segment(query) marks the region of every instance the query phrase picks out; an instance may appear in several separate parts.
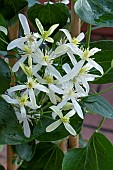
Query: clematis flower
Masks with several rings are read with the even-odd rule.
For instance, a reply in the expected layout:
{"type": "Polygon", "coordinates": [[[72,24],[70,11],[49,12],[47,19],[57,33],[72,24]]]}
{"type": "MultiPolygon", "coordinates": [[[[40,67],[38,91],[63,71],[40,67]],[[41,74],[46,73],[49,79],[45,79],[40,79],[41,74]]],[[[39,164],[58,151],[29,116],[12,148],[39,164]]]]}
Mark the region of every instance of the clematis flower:
{"type": "Polygon", "coordinates": [[[43,40],[48,42],[53,43],[54,42],[53,38],[49,37],[59,25],[60,24],[55,24],[50,27],[48,31],[45,31],[41,23],[37,17],[35,20],[35,21],[40,33],[41,34],[37,33],[34,33],[34,35],[38,38],[40,38],[43,42],[43,40]]]}
{"type": "Polygon", "coordinates": [[[32,106],[32,104],[28,99],[28,95],[24,93],[24,95],[23,93],[20,97],[16,96],[16,98],[12,98],[8,95],[5,95],[5,94],[1,96],[9,103],[12,104],[19,106],[20,114],[21,114],[21,118],[25,118],[26,116],[26,111],[25,106],[26,106],[32,109],[36,109],[40,107],[41,106],[35,105],[35,107],[32,106]]]}
{"type": "Polygon", "coordinates": [[[51,124],[46,128],[46,132],[50,132],[56,129],[59,125],[63,123],[66,129],[71,135],[76,136],[76,133],[72,126],[69,124],[70,117],[72,117],[75,113],[74,109],[69,112],[64,116],[63,115],[60,109],[56,106],[52,106],[50,107],[60,118],[60,119],[51,124]]]}
{"type": "Polygon", "coordinates": [[[59,108],[61,108],[69,101],[71,101],[75,110],[79,116],[80,117],[83,119],[83,113],[81,107],[78,102],[79,98],[84,96],[83,95],[83,94],[80,93],[82,92],[78,92],[74,89],[73,85],[74,86],[73,82],[71,81],[69,81],[65,83],[62,85],[62,88],[57,87],[56,85],[50,84],[50,88],[55,92],[58,94],[62,94],[63,96],[62,95],[62,100],[58,105],[59,108]]]}
{"type": "Polygon", "coordinates": [[[0,31],[4,32],[7,36],[7,29],[5,27],[1,26],[0,27],[0,31]]]}
{"type": "Polygon", "coordinates": [[[13,87],[12,87],[9,89],[8,90],[9,93],[16,91],[25,90],[23,89],[27,90],[24,92],[28,93],[28,95],[32,104],[33,107],[36,107],[37,106],[36,101],[34,90],[35,89],[39,89],[37,90],[42,91],[48,93],[49,93],[48,89],[44,86],[39,84],[39,83],[36,82],[36,79],[35,79],[31,77],[27,77],[28,80],[25,85],[17,85],[13,87]]]}

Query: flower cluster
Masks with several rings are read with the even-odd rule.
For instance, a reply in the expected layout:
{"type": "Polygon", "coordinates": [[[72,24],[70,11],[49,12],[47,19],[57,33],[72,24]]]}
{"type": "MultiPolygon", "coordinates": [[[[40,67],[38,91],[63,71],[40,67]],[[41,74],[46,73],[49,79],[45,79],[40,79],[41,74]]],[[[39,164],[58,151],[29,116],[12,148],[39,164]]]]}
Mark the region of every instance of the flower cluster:
{"type": "Polygon", "coordinates": [[[48,43],[54,43],[54,39],[50,37],[56,28],[58,28],[59,24],[55,24],[50,27],[48,31],[45,31],[40,21],[36,17],[36,24],[40,33],[31,33],[27,20],[25,16],[19,13],[19,19],[23,28],[24,32],[24,36],[14,40],[8,45],[7,49],[11,50],[16,47],[21,57],[15,64],[12,69],[13,72],[17,72],[20,68],[24,72],[27,78],[25,83],[19,82],[14,86],[8,89],[6,94],[2,95],[2,96],[6,101],[14,106],[15,112],[20,123],[23,123],[23,127],[25,136],[28,137],[31,135],[29,123],[31,124],[33,122],[30,120],[37,118],[39,119],[41,115],[35,114],[37,110],[43,110],[43,106],[47,105],[48,99],[51,107],[50,107],[52,114],[54,120],[58,115],[60,119],[49,125],[46,129],[47,132],[50,132],[57,128],[62,122],[67,131],[71,134],[75,136],[76,134],[75,130],[70,124],[70,118],[77,113],[79,117],[83,119],[84,117],[82,109],[80,103],[81,98],[88,95],[89,91],[89,86],[88,82],[93,80],[100,75],[91,74],[90,71],[93,67],[94,68],[99,71],[102,76],[103,70],[101,66],[94,61],[93,55],[102,49],[95,48],[91,49],[87,48],[87,49],[80,48],[80,42],[85,38],[84,33],[80,33],[77,38],[72,38],[68,30],[64,29],[59,30],[65,34],[66,38],[64,42],[60,41],[57,45],[56,49],[49,48],[48,43]],[[64,54],[66,57],[66,63],[62,62],[64,54]],[[41,103],[39,100],[39,96],[41,96],[41,103]],[[65,113],[63,109],[67,106],[65,113]],[[34,115],[31,114],[33,111],[34,115]]]}

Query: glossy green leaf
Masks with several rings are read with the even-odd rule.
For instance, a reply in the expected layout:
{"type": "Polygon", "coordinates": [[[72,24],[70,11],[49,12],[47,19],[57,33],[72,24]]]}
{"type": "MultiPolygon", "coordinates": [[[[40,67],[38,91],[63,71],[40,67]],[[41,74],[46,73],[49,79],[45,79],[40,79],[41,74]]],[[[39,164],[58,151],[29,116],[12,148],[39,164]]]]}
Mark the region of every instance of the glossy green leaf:
{"type": "MultiPolygon", "coordinates": [[[[46,127],[50,125],[50,124],[54,122],[55,121],[51,119],[46,117],[43,117],[38,123],[34,130],[33,135],[34,133],[34,137],[40,141],[54,141],[59,140],[68,136],[69,134],[69,133],[65,128],[63,124],[62,124],[55,130],[51,132],[46,133],[48,132],[46,132],[46,127]]],[[[77,133],[79,133],[81,130],[82,125],[83,121],[76,113],[71,119],[70,117],[70,123],[77,133]]],[[[45,115],[48,116],[50,115],[45,115]]]]}
{"type": "Polygon", "coordinates": [[[58,147],[58,146],[52,143],[39,143],[38,145],[37,143],[36,151],[33,158],[30,162],[28,162],[27,166],[25,169],[25,165],[23,165],[17,170],[32,170],[30,169],[35,170],[61,170],[62,168],[62,162],[64,154],[63,153],[58,147]]]}
{"type": "Polygon", "coordinates": [[[74,7],[75,11],[80,18],[87,23],[94,25],[111,26],[113,26],[113,1],[111,0],[77,0],[74,7]]]}
{"type": "Polygon", "coordinates": [[[65,25],[66,25],[68,17],[69,17],[69,11],[67,7],[63,4],[58,3],[54,4],[50,4],[48,3],[44,5],[40,4],[36,4],[31,7],[28,11],[27,13],[28,15],[29,20],[35,25],[35,18],[38,18],[41,22],[45,30],[47,30],[54,24],[58,24],[59,22],[59,27],[57,28],[61,28],[65,25]]]}
{"type": "Polygon", "coordinates": [[[29,143],[26,143],[18,145],[15,146],[16,150],[16,152],[21,159],[26,161],[30,161],[32,158],[34,154],[35,150],[35,141],[33,141],[29,143]]]}
{"type": "Polygon", "coordinates": [[[10,104],[8,104],[5,100],[0,97],[0,143],[1,145],[8,144],[14,145],[29,141],[31,140],[31,138],[27,138],[24,136],[22,126],[18,124],[17,118],[16,117],[15,112],[10,104]]]}
{"type": "MultiPolygon", "coordinates": [[[[102,49],[102,50],[94,55],[95,61],[102,66],[102,67],[104,71],[104,75],[100,78],[94,79],[96,80],[90,83],[94,84],[104,84],[113,82],[113,68],[111,68],[108,72],[108,70],[111,66],[111,62],[113,59],[113,43],[112,39],[111,41],[107,40],[109,41],[105,40],[107,41],[97,41],[90,44],[90,48],[92,48],[96,47],[102,49]],[[107,74],[106,72],[107,70],[107,74]]],[[[93,70],[93,73],[95,74],[98,72],[95,70],[93,70]]]]}
{"type": "Polygon", "coordinates": [[[0,0],[0,11],[3,16],[7,21],[9,25],[13,24],[17,19],[17,14],[21,12],[28,4],[29,3],[25,0],[18,0],[20,1],[14,0],[7,0],[9,1],[5,0],[0,0]]]}
{"type": "Polygon", "coordinates": [[[1,164],[0,166],[0,170],[5,170],[5,169],[1,164]]]}
{"type": "Polygon", "coordinates": [[[113,147],[109,140],[103,135],[99,133],[94,133],[89,142],[88,143],[87,147],[83,148],[79,148],[73,149],[67,152],[64,157],[63,162],[62,170],[112,170],[113,166],[113,147]]]}
{"type": "Polygon", "coordinates": [[[0,57],[0,94],[4,93],[9,87],[10,86],[11,78],[11,73],[7,63],[2,59],[0,57]]]}
{"type": "Polygon", "coordinates": [[[106,99],[99,95],[94,95],[96,96],[89,96],[85,98],[82,100],[84,105],[88,111],[92,113],[96,113],[106,118],[108,118],[113,119],[113,108],[110,104],[106,99]]]}

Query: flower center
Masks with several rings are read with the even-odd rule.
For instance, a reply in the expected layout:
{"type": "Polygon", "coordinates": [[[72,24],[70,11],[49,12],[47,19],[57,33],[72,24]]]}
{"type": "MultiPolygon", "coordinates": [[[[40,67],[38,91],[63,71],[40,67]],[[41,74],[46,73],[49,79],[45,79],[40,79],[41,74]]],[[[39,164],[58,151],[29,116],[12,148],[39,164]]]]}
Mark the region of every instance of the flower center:
{"type": "Polygon", "coordinates": [[[72,89],[68,91],[68,96],[72,96],[73,94],[73,90],[72,89]]]}
{"type": "Polygon", "coordinates": [[[79,70],[79,75],[84,75],[86,72],[86,68],[81,68],[80,72],[79,70]]]}
{"type": "Polygon", "coordinates": [[[76,45],[80,43],[78,41],[77,38],[73,38],[72,41],[72,43],[76,45]]]}
{"type": "Polygon", "coordinates": [[[28,100],[28,96],[26,95],[22,95],[24,96],[18,97],[18,101],[21,106],[22,104],[22,106],[27,104],[28,100]]]}
{"type": "Polygon", "coordinates": [[[24,50],[26,54],[31,54],[32,52],[30,48],[26,45],[24,45],[24,50]]]}
{"type": "Polygon", "coordinates": [[[53,82],[53,77],[48,75],[49,76],[45,76],[44,79],[45,81],[46,79],[47,84],[52,84],[53,82]]]}
{"type": "Polygon", "coordinates": [[[47,62],[49,61],[49,57],[50,56],[46,55],[42,57],[44,58],[43,59],[47,62]]]}
{"type": "Polygon", "coordinates": [[[83,53],[83,59],[87,60],[90,56],[89,53],[89,49],[86,49],[83,53]]]}
{"type": "Polygon", "coordinates": [[[31,79],[28,83],[27,81],[27,85],[29,89],[33,89],[35,86],[36,80],[31,79]]]}
{"type": "Polygon", "coordinates": [[[69,123],[69,119],[71,118],[65,116],[63,117],[61,117],[61,121],[65,123],[69,123]]]}
{"type": "Polygon", "coordinates": [[[48,36],[48,31],[44,31],[42,35],[42,38],[45,40],[48,36]]]}

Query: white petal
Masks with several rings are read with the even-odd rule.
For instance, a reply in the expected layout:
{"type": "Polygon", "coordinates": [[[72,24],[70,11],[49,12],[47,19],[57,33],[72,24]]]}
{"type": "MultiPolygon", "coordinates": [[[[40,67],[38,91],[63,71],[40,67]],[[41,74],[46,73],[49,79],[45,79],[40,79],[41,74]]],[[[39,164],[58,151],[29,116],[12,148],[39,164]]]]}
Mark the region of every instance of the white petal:
{"type": "Polygon", "coordinates": [[[61,118],[63,115],[59,108],[56,106],[51,106],[50,108],[61,118]]]}
{"type": "Polygon", "coordinates": [[[78,43],[79,42],[83,40],[85,36],[83,32],[81,33],[77,36],[78,43]]]}
{"type": "Polygon", "coordinates": [[[26,37],[22,37],[17,39],[16,39],[10,42],[7,47],[7,50],[10,50],[16,47],[20,48],[21,49],[24,44],[25,41],[27,40],[26,37]]]}
{"type": "Polygon", "coordinates": [[[9,89],[8,90],[9,93],[12,92],[25,89],[27,88],[27,85],[18,85],[13,87],[12,87],[9,89]]]}
{"type": "Polygon", "coordinates": [[[69,123],[63,123],[66,129],[71,135],[76,136],[77,135],[75,130],[73,128],[69,123]]]}
{"type": "Polygon", "coordinates": [[[67,50],[69,51],[67,53],[70,59],[72,64],[75,66],[77,64],[77,60],[76,60],[74,55],[73,54],[71,50],[67,50]]]}
{"type": "Polygon", "coordinates": [[[34,108],[31,102],[27,102],[26,106],[27,106],[32,109],[37,109],[41,107],[42,106],[38,106],[37,103],[35,107],[34,108]]]}
{"type": "Polygon", "coordinates": [[[64,94],[64,91],[56,86],[52,84],[49,84],[50,89],[59,94],[64,94]]]}
{"type": "Polygon", "coordinates": [[[55,24],[51,26],[47,32],[49,37],[59,25],[60,24],[55,24]]]}
{"type": "MultiPolygon", "coordinates": [[[[37,32],[38,33],[34,33],[34,36],[37,38],[41,38],[42,36],[37,32]]],[[[43,39],[42,38],[42,40],[43,40],[43,39]]]]}
{"type": "Polygon", "coordinates": [[[81,77],[82,84],[85,88],[86,89],[86,93],[90,93],[89,92],[90,88],[89,90],[89,85],[85,78],[83,77],[81,77]]]}
{"type": "Polygon", "coordinates": [[[69,44],[65,44],[69,47],[70,47],[70,48],[73,52],[75,54],[80,56],[81,57],[83,53],[84,52],[75,45],[71,43],[67,43],[69,44]]]}
{"type": "Polygon", "coordinates": [[[34,65],[32,70],[33,74],[34,76],[36,72],[37,73],[40,69],[42,66],[39,64],[35,64],[37,65],[34,65]]]}
{"type": "Polygon", "coordinates": [[[49,93],[49,90],[44,86],[37,83],[35,86],[35,88],[39,90],[44,92],[49,93]]]}
{"type": "Polygon", "coordinates": [[[50,37],[48,37],[45,39],[47,42],[54,43],[54,39],[50,37]]]}
{"type": "Polygon", "coordinates": [[[67,117],[71,117],[75,114],[75,110],[74,109],[72,110],[65,115],[67,117]]]}
{"type": "Polygon", "coordinates": [[[100,72],[103,76],[103,69],[100,65],[90,58],[88,61],[88,63],[98,70],[99,72],[100,70],[100,72]]]}
{"type": "Polygon", "coordinates": [[[100,51],[101,51],[101,49],[94,47],[96,48],[93,48],[89,51],[90,55],[91,56],[100,51]]]}
{"type": "Polygon", "coordinates": [[[24,134],[27,138],[29,138],[31,133],[29,124],[27,118],[25,118],[23,122],[24,134]]]}
{"type": "Polygon", "coordinates": [[[27,117],[26,116],[26,110],[24,106],[20,106],[21,116],[23,118],[27,117]]]}
{"type": "Polygon", "coordinates": [[[27,58],[27,56],[22,56],[22,58],[21,58],[16,62],[12,68],[13,73],[14,72],[17,72],[19,70],[20,64],[18,63],[23,63],[27,58]]]}
{"type": "Polygon", "coordinates": [[[55,93],[50,89],[49,90],[49,97],[51,102],[56,105],[57,104],[56,99],[55,93]]]}
{"type": "Polygon", "coordinates": [[[44,29],[40,21],[38,21],[40,20],[36,18],[35,21],[38,28],[41,34],[43,34],[44,30],[44,29]]]}
{"type": "Polygon", "coordinates": [[[48,126],[46,129],[46,132],[50,132],[56,129],[62,122],[59,120],[57,121],[56,121],[48,126]]]}
{"type": "Polygon", "coordinates": [[[59,46],[55,49],[54,53],[55,55],[59,55],[60,56],[66,53],[67,53],[67,52],[69,48],[70,47],[68,47],[64,44],[59,46]]]}
{"type": "Polygon", "coordinates": [[[57,105],[60,109],[61,108],[65,105],[66,105],[66,104],[68,100],[67,98],[63,100],[57,105]]]}
{"type": "Polygon", "coordinates": [[[30,34],[30,30],[29,25],[27,19],[23,14],[19,14],[18,17],[19,15],[19,19],[23,28],[25,34],[30,34]]]}
{"type": "Polygon", "coordinates": [[[33,107],[35,108],[37,104],[36,105],[36,101],[35,94],[33,89],[29,89],[29,94],[30,100],[32,104],[33,107]]]}
{"type": "Polygon", "coordinates": [[[75,109],[77,112],[77,113],[79,116],[80,117],[83,119],[84,117],[83,118],[83,113],[81,108],[77,101],[73,98],[71,98],[73,104],[75,109]]]}
{"type": "Polygon", "coordinates": [[[61,75],[57,69],[51,65],[47,65],[49,66],[47,67],[50,72],[55,78],[60,79],[61,77],[61,75]]]}
{"type": "Polygon", "coordinates": [[[17,104],[18,104],[18,101],[15,99],[10,98],[8,95],[2,95],[2,96],[8,103],[17,104]]]}
{"type": "Polygon", "coordinates": [[[71,66],[70,68],[69,64],[65,63],[66,64],[63,64],[62,68],[64,69],[66,73],[69,73],[71,70],[71,66]]]}
{"type": "Polygon", "coordinates": [[[1,26],[0,27],[0,31],[4,32],[7,36],[7,29],[5,27],[1,26]]]}
{"type": "Polygon", "coordinates": [[[70,43],[72,40],[72,39],[71,35],[67,29],[60,29],[60,31],[64,32],[64,33],[69,41],[70,43]]]}

